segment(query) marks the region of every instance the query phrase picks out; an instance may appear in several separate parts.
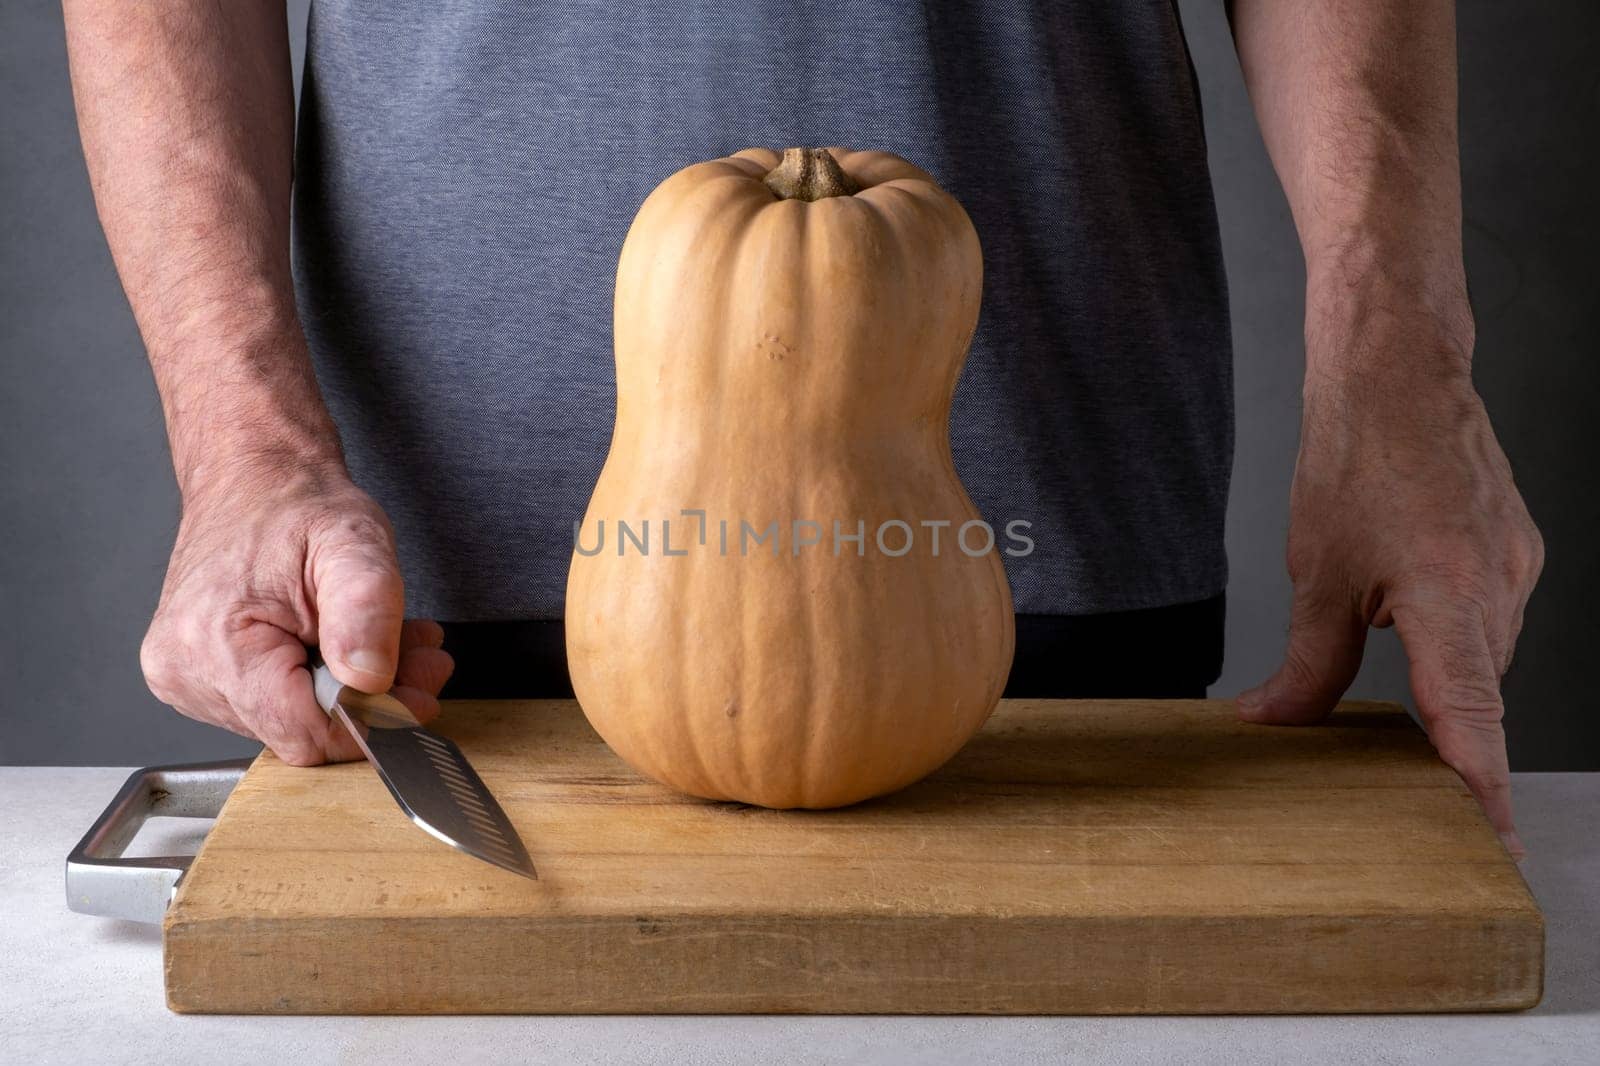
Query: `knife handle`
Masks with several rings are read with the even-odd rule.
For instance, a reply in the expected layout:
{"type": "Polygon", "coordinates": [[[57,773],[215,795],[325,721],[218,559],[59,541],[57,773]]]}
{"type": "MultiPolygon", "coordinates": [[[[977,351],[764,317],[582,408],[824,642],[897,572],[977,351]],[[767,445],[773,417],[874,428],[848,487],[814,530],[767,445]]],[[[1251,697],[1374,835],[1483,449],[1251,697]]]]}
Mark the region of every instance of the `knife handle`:
{"type": "Polygon", "coordinates": [[[334,676],[315,648],[308,648],[308,666],[312,672],[314,695],[318,704],[329,717],[343,721],[348,729],[354,731],[358,725],[371,728],[400,729],[420,728],[421,724],[407,706],[391,694],[369,694],[345,685],[334,676]]]}
{"type": "Polygon", "coordinates": [[[311,647],[308,651],[308,666],[311,670],[315,697],[318,704],[324,712],[331,716],[340,691],[344,686],[333,676],[317,649],[311,647]]]}

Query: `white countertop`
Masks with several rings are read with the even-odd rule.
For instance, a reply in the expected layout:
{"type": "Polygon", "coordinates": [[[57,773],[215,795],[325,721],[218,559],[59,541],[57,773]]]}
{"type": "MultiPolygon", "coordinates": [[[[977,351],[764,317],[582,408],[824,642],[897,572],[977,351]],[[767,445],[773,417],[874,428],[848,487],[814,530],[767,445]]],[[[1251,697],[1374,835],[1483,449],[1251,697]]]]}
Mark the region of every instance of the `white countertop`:
{"type": "MultiPolygon", "coordinates": [[[[356,1063],[516,1061],[530,1063],[949,1063],[1273,1063],[1589,1063],[1600,1059],[1600,774],[1526,774],[1515,777],[1519,824],[1530,855],[1522,868],[1548,920],[1545,1000],[1531,1013],[1492,1015],[1149,1018],[807,1017],[445,1017],[423,1018],[179,1016],[164,1006],[160,929],[74,914],[65,908],[63,859],[130,772],[126,769],[0,768],[0,991],[0,1061],[51,1063],[356,1063]]],[[[175,836],[194,836],[163,819],[169,845],[175,836]]]]}

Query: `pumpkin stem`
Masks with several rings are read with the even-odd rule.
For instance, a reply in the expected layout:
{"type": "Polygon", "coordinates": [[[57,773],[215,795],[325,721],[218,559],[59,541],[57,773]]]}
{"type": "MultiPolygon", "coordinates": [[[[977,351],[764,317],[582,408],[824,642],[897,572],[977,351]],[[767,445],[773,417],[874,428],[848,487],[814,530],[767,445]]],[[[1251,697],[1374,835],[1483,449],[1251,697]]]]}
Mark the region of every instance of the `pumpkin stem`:
{"type": "Polygon", "coordinates": [[[852,195],[860,191],[860,185],[847,174],[825,148],[786,148],[778,166],[765,175],[764,184],[781,199],[794,199],[810,203],[828,197],[852,195]]]}

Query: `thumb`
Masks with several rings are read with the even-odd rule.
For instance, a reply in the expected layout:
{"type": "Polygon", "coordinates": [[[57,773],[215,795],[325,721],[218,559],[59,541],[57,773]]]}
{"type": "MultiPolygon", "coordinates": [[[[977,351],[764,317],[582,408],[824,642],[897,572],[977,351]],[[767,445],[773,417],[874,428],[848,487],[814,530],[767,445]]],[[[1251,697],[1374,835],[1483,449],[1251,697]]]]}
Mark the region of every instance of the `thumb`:
{"type": "Polygon", "coordinates": [[[1365,619],[1347,605],[1314,595],[1297,593],[1292,608],[1287,647],[1282,665],[1266,682],[1238,696],[1239,715],[1245,720],[1269,724],[1311,724],[1326,718],[1355,677],[1361,661],[1367,630],[1365,619]]]}
{"type": "Polygon", "coordinates": [[[309,575],[317,620],[317,641],[322,655],[334,675],[342,682],[367,692],[386,692],[394,683],[399,661],[399,649],[404,610],[404,588],[393,546],[386,535],[363,536],[346,530],[339,538],[313,547],[309,562],[309,575]]]}

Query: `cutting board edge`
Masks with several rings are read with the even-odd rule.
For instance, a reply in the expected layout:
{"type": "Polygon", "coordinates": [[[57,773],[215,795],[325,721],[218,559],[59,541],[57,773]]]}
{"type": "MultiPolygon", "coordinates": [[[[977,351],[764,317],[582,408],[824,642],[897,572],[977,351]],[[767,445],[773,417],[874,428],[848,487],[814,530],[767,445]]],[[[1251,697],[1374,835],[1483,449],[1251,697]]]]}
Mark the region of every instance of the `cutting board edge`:
{"type": "Polygon", "coordinates": [[[410,941],[403,965],[367,967],[338,955],[317,954],[325,940],[313,923],[267,919],[218,919],[170,924],[164,937],[166,1002],[175,1013],[306,1014],[818,1014],[1153,1015],[1517,1012],[1538,1006],[1544,990],[1545,924],[1537,908],[1503,915],[1341,923],[1337,917],[1277,917],[1215,924],[1215,942],[1205,943],[1208,925],[1191,917],[1102,919],[863,916],[850,923],[828,922],[811,941],[802,923],[780,919],[655,922],[647,919],[505,919],[488,926],[459,919],[363,919],[338,922],[339,937],[388,944],[386,925],[404,923],[410,941]],[[637,991],[601,1003],[583,988],[538,989],[505,978],[519,972],[581,976],[594,953],[635,955],[622,969],[650,976],[637,991]],[[873,958],[897,950],[935,976],[886,984],[865,966],[853,971],[835,961],[873,958]],[[417,973],[417,943],[436,948],[421,991],[404,982],[389,991],[372,984],[372,973],[417,973]],[[839,985],[807,985],[787,975],[812,971],[819,961],[843,974],[839,985]],[[1133,968],[1116,953],[1131,941],[1142,946],[1147,981],[1127,978],[1133,968]],[[791,966],[776,965],[759,954],[773,944],[805,946],[791,966]],[[1181,970],[1209,954],[1221,980],[1199,981],[1181,970]],[[247,991],[242,998],[218,1000],[216,966],[234,969],[224,987],[247,991]],[[267,989],[306,988],[302,997],[263,999],[267,989]],[[982,973],[1013,975],[1033,970],[1040,979],[986,981],[982,973]],[[1476,973],[1485,957],[1513,963],[1497,973],[1476,973]],[[697,992],[671,980],[706,975],[707,987],[697,992]],[[1042,941],[1056,946],[1054,964],[1036,951],[1042,941]],[[1330,981],[1330,958],[1348,970],[1330,981]]]}

